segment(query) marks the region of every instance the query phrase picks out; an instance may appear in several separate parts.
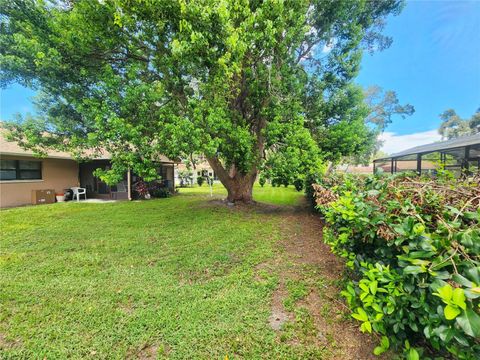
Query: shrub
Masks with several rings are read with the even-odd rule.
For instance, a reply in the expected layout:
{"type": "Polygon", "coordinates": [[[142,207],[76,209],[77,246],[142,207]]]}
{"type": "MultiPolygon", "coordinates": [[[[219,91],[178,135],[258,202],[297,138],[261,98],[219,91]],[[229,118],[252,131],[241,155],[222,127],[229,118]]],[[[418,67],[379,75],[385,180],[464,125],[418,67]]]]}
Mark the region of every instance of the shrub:
{"type": "Polygon", "coordinates": [[[321,181],[320,177],[313,174],[311,174],[306,176],[305,181],[305,191],[307,199],[310,205],[314,208],[316,207],[316,200],[314,188],[314,185],[319,184],[321,181]]]}
{"type": "Polygon", "coordinates": [[[479,181],[463,182],[443,179],[439,181],[398,176],[392,177],[353,179],[345,176],[343,182],[325,181],[313,187],[317,206],[329,226],[324,229],[324,241],[331,246],[333,252],[345,258],[351,276],[342,294],[353,311],[352,316],[361,322],[361,330],[365,332],[376,332],[382,335],[382,340],[374,354],[380,354],[392,346],[398,350],[402,347],[407,359],[426,358],[430,355],[450,355],[459,359],[479,359],[480,351],[480,186],[479,181]]]}
{"type": "Polygon", "coordinates": [[[259,183],[261,187],[265,187],[264,186],[266,182],[266,181],[265,177],[261,176],[259,179],[259,183]]]}
{"type": "Polygon", "coordinates": [[[300,179],[296,179],[293,184],[295,188],[297,191],[301,191],[303,188],[304,184],[304,180],[300,179]]]}
{"type": "Polygon", "coordinates": [[[275,178],[273,178],[272,180],[271,178],[271,183],[272,187],[279,187],[281,183],[279,179],[275,178]]]}
{"type": "Polygon", "coordinates": [[[340,182],[341,178],[335,172],[332,176],[324,177],[319,174],[308,174],[305,178],[305,191],[307,199],[310,204],[315,209],[317,205],[314,186],[320,186],[317,184],[323,184],[327,187],[331,187],[335,184],[340,182]]]}
{"type": "Polygon", "coordinates": [[[148,198],[150,196],[147,183],[142,180],[141,180],[132,185],[134,186],[132,187],[133,193],[133,197],[137,199],[146,198],[148,198]]]}
{"type": "Polygon", "coordinates": [[[152,197],[157,198],[167,198],[171,196],[171,194],[168,188],[164,187],[158,187],[156,188],[151,190],[150,193],[152,197]]]}
{"type": "Polygon", "coordinates": [[[143,197],[148,193],[150,197],[159,198],[165,198],[171,196],[171,194],[169,190],[165,185],[163,182],[159,181],[156,181],[158,180],[146,183],[145,182],[146,192],[144,191],[145,195],[141,197],[143,197]]]}
{"type": "Polygon", "coordinates": [[[205,181],[205,178],[203,176],[199,176],[198,178],[197,176],[197,184],[200,186],[202,186],[205,181]]]}

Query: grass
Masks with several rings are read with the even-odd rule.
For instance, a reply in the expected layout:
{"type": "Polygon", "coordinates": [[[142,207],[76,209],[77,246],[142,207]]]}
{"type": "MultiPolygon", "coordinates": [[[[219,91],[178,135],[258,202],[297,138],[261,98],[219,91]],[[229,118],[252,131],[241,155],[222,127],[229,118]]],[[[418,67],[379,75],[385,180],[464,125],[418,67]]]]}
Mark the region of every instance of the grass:
{"type": "MultiPolygon", "coordinates": [[[[297,205],[304,196],[303,192],[297,192],[293,186],[283,187],[285,186],[277,187],[273,187],[267,184],[262,188],[258,183],[255,183],[253,190],[253,197],[255,201],[276,205],[297,205]]],[[[206,184],[200,187],[196,185],[188,188],[180,188],[180,194],[202,194],[206,195],[210,194],[210,187],[206,184]]],[[[222,195],[226,196],[227,192],[221,183],[214,183],[212,191],[213,195],[222,195]]]]}
{"type": "Polygon", "coordinates": [[[288,295],[284,300],[283,303],[285,307],[288,311],[293,311],[295,303],[307,296],[310,291],[308,285],[304,282],[300,280],[296,279],[295,281],[289,279],[286,284],[288,295]]]}
{"type": "MultiPolygon", "coordinates": [[[[19,358],[135,358],[153,354],[158,358],[185,359],[224,359],[227,354],[231,358],[308,358],[311,354],[309,347],[282,342],[268,324],[271,296],[278,283],[276,276],[260,277],[256,275],[256,265],[274,259],[280,234],[279,224],[282,219],[279,215],[250,211],[240,211],[208,202],[208,187],[183,189],[180,195],[171,198],[139,202],[95,203],[67,203],[10,209],[0,212],[0,359],[19,358]]],[[[256,200],[279,204],[295,204],[302,195],[289,188],[262,188],[255,186],[256,200]]],[[[222,189],[215,185],[215,193],[220,194],[222,189]]]]}

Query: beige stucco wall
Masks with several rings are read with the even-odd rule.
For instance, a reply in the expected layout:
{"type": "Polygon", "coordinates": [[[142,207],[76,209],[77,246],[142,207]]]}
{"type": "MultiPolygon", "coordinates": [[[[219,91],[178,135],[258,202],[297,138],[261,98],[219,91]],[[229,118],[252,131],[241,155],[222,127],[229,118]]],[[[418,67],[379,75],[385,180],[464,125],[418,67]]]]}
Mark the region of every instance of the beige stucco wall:
{"type": "Polygon", "coordinates": [[[53,189],[59,193],[66,189],[74,186],[78,186],[78,163],[73,160],[47,158],[49,159],[41,159],[30,157],[10,156],[2,155],[0,159],[29,160],[42,160],[42,180],[14,181],[0,181],[0,207],[9,207],[23,205],[31,203],[31,190],[40,190],[53,189]]]}

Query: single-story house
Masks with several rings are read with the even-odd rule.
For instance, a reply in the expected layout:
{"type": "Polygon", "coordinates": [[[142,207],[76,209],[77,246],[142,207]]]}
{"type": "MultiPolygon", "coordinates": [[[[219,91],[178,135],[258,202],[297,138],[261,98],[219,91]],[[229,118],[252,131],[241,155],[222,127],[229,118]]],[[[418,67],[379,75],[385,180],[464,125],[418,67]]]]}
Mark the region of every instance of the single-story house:
{"type": "MultiPolygon", "coordinates": [[[[98,168],[107,169],[110,165],[110,159],[108,154],[87,162],[79,162],[72,158],[70,154],[58,151],[49,151],[46,157],[37,158],[32,151],[25,150],[16,143],[7,141],[0,130],[0,207],[10,207],[31,204],[32,190],[53,190],[57,193],[63,193],[65,189],[78,186],[87,188],[87,198],[114,199],[131,199],[131,185],[137,181],[137,175],[130,173],[126,173],[123,180],[114,186],[110,186],[94,176],[93,171],[98,168]]],[[[158,161],[158,171],[160,181],[173,192],[175,186],[174,167],[176,162],[160,155],[158,161]]]]}
{"type": "Polygon", "coordinates": [[[178,163],[178,165],[175,169],[175,180],[177,184],[181,184],[182,180],[180,174],[185,171],[189,171],[191,175],[190,180],[192,185],[197,183],[197,179],[200,177],[207,178],[207,177],[211,178],[215,182],[219,182],[218,177],[214,170],[213,170],[204,156],[199,156],[197,160],[197,165],[196,163],[194,169],[192,165],[190,168],[187,168],[187,165],[183,163],[178,163]]]}

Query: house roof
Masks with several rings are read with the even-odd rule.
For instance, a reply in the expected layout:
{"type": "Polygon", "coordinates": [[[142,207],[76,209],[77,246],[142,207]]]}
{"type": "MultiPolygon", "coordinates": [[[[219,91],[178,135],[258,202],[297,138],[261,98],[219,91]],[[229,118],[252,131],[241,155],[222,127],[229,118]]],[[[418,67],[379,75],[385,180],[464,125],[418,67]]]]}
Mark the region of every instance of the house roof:
{"type": "Polygon", "coordinates": [[[396,153],[384,158],[376,159],[375,161],[402,157],[410,155],[430,153],[432,152],[441,151],[473,145],[480,144],[480,133],[474,134],[476,135],[465,136],[445,141],[442,141],[419,146],[408,149],[401,152],[396,153]]]}
{"type": "MultiPolygon", "coordinates": [[[[19,156],[23,156],[36,157],[35,153],[31,150],[26,150],[21,147],[15,142],[8,141],[5,137],[6,129],[0,129],[0,155],[19,156]]],[[[70,153],[60,151],[52,150],[47,150],[47,158],[65,159],[76,160],[70,153]]],[[[103,150],[101,155],[96,154],[91,160],[108,160],[112,158],[111,154],[103,150]]],[[[157,160],[161,162],[168,163],[174,163],[179,161],[172,160],[165,156],[159,153],[157,160]]]]}
{"type": "MultiPolygon", "coordinates": [[[[6,130],[0,129],[0,155],[23,156],[30,156],[34,157],[35,155],[32,150],[26,150],[21,147],[15,142],[8,141],[5,137],[6,130]]],[[[58,151],[52,150],[47,151],[47,157],[51,158],[66,159],[74,159],[69,153],[58,151]]]]}

